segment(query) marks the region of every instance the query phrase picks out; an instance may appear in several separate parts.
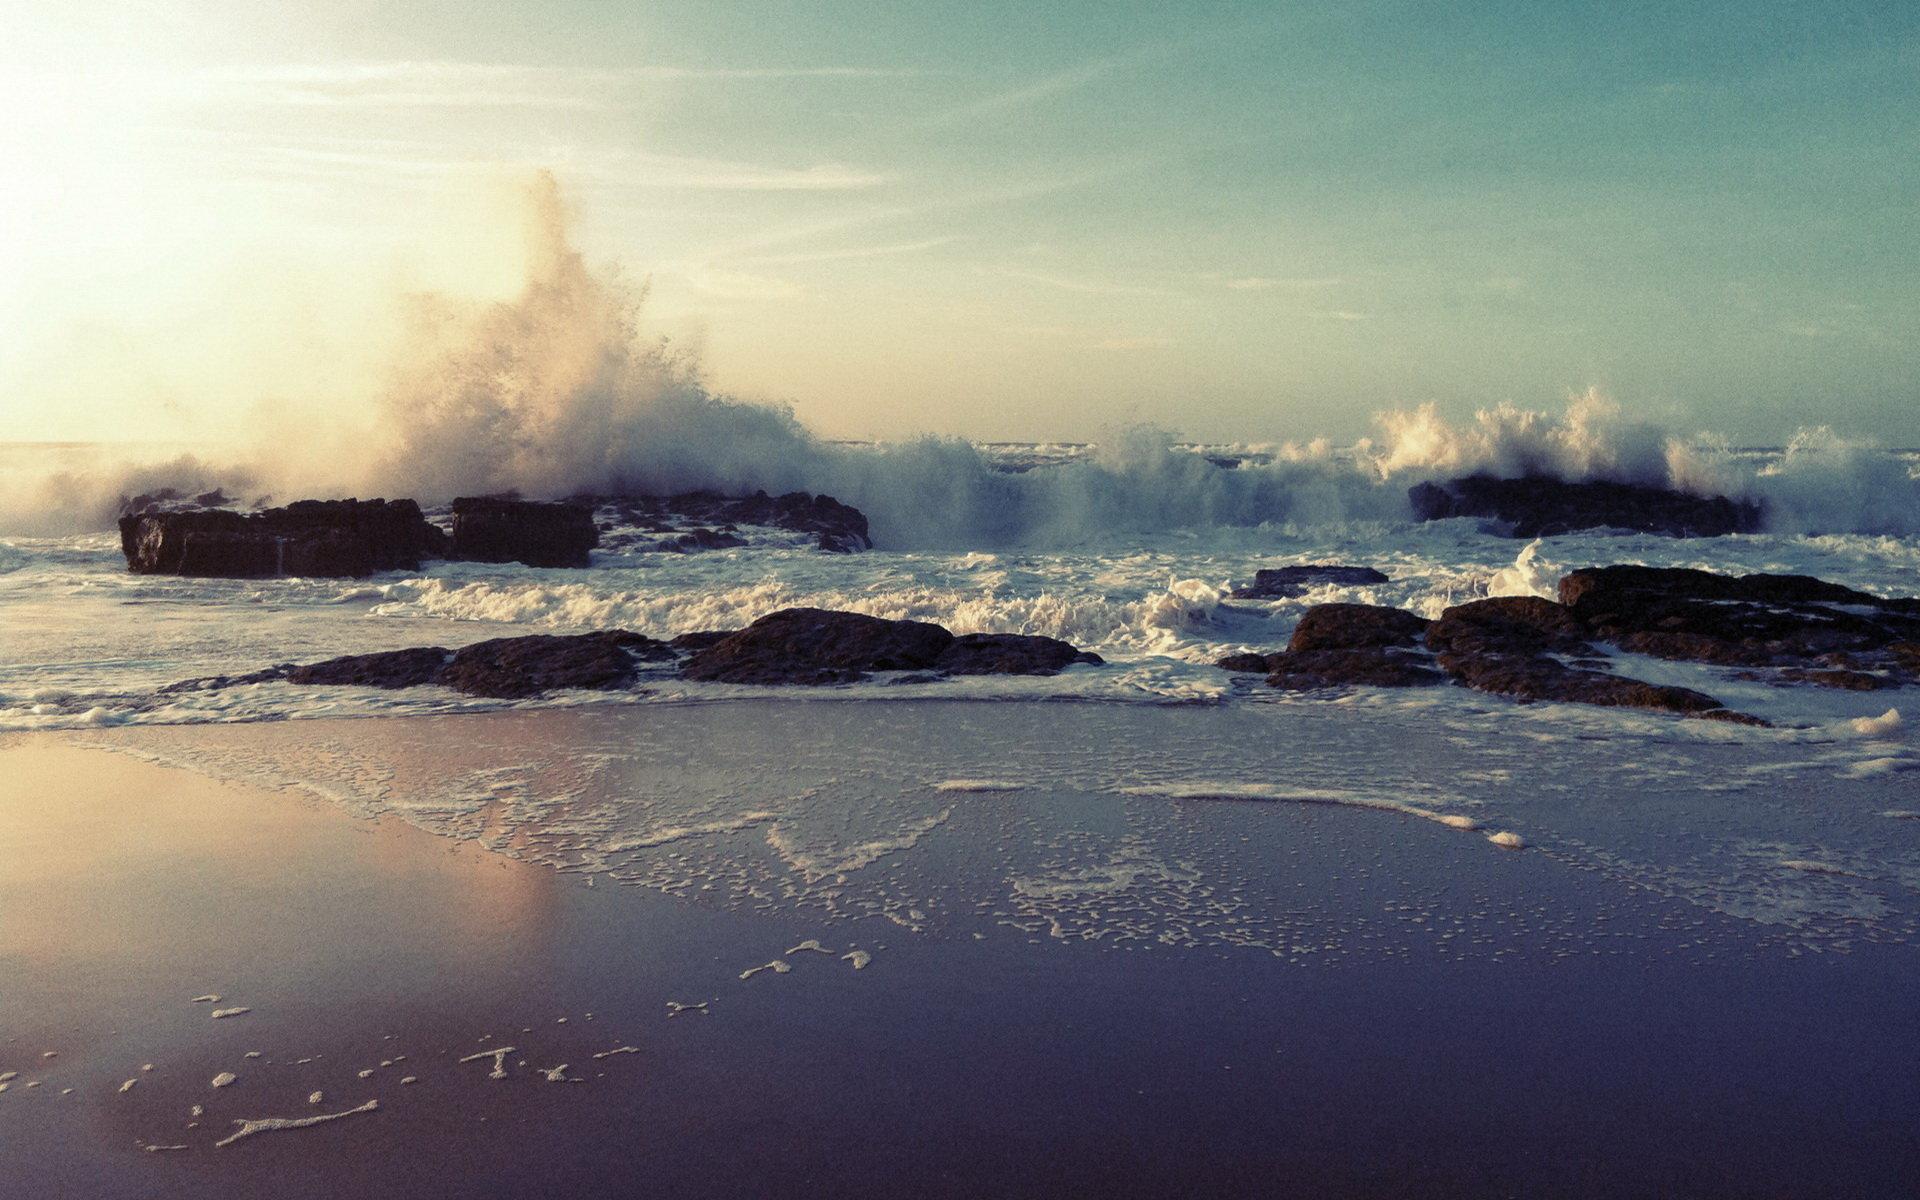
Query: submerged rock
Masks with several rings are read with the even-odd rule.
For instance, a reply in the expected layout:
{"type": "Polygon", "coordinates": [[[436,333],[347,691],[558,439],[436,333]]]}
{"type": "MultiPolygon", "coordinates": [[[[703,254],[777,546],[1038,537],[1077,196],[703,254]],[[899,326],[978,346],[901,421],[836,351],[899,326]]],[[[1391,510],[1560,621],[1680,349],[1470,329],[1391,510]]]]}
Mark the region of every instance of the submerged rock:
{"type": "Polygon", "coordinates": [[[449,558],[483,562],[518,562],[537,567],[589,567],[591,550],[598,544],[599,535],[590,506],[575,503],[530,501],[497,497],[463,497],[453,501],[453,529],[449,558]]]}
{"type": "Polygon", "coordinates": [[[1392,607],[1347,603],[1333,603],[1313,607],[1302,616],[1291,638],[1288,649],[1293,652],[1329,649],[1350,649],[1364,647],[1414,646],[1425,633],[1428,622],[1414,613],[1392,607]]]}
{"type": "Polygon", "coordinates": [[[700,681],[763,684],[822,684],[851,682],[871,671],[932,669],[943,652],[955,641],[953,635],[942,626],[920,622],[887,620],[862,614],[796,607],[772,613],[694,655],[681,670],[684,677],[700,681]]]}
{"type": "Polygon", "coordinates": [[[1718,496],[1700,496],[1659,487],[1606,481],[1568,481],[1537,475],[1508,479],[1479,474],[1439,483],[1427,482],[1416,485],[1407,493],[1417,518],[1424,521],[1457,517],[1491,518],[1504,524],[1508,536],[1532,538],[1596,528],[1625,529],[1679,537],[1714,536],[1757,531],[1765,515],[1759,502],[1718,496]]]}
{"type": "Polygon", "coordinates": [[[1560,599],[1592,633],[1629,651],[1657,657],[1750,667],[1795,668],[1798,681],[1865,689],[1861,675],[1874,671],[1886,685],[1920,676],[1911,647],[1920,642],[1920,599],[1888,599],[1807,576],[1762,574],[1731,576],[1691,569],[1614,566],[1574,571],[1560,581],[1560,599]]]}
{"type": "Polygon", "coordinates": [[[1371,567],[1328,564],[1299,564],[1284,567],[1257,570],[1253,583],[1231,593],[1236,598],[1290,598],[1302,595],[1312,587],[1325,585],[1358,586],[1389,582],[1389,577],[1371,567]]]}
{"type": "Polygon", "coordinates": [[[254,578],[286,575],[356,577],[384,570],[417,569],[422,559],[442,553],[446,536],[426,520],[413,500],[309,500],[250,514],[221,509],[130,512],[119,519],[122,548],[131,571],[146,574],[254,578]]]}
{"type": "Polygon", "coordinates": [[[1307,611],[1297,625],[1286,651],[1268,654],[1239,654],[1220,659],[1218,666],[1234,672],[1265,675],[1270,686],[1300,691],[1359,685],[1393,687],[1427,686],[1445,681],[1418,646],[1429,622],[1413,613],[1391,607],[1338,603],[1315,606],[1307,611]]]}
{"type": "Polygon", "coordinates": [[[1428,628],[1427,641],[1441,669],[1467,687],[1524,701],[1551,701],[1652,709],[1759,724],[1765,723],[1731,711],[1717,698],[1691,689],[1653,684],[1590,667],[1566,664],[1554,655],[1580,656],[1591,662],[1595,651],[1585,638],[1589,631],[1570,608],[1540,597],[1503,597],[1480,600],[1448,609],[1428,628]]]}
{"type": "Polygon", "coordinates": [[[609,690],[624,688],[634,680],[640,661],[670,659],[676,656],[665,644],[630,631],[616,630],[570,636],[536,635],[482,641],[454,651],[438,647],[421,647],[338,658],[292,668],[285,676],[291,683],[311,685],[349,685],[395,688],[437,684],[468,694],[497,698],[523,698],[562,688],[609,690]]]}
{"type": "Polygon", "coordinates": [[[1445,677],[1418,654],[1382,647],[1289,651],[1266,656],[1267,683],[1272,687],[1296,690],[1307,690],[1358,685],[1388,687],[1428,686],[1444,682],[1445,677]]]}
{"type": "Polygon", "coordinates": [[[640,660],[668,661],[676,656],[665,644],[631,631],[615,630],[570,636],[540,635],[487,640],[458,649],[435,681],[468,694],[501,698],[521,698],[556,689],[612,690],[627,687],[633,680],[640,660]]]}
{"type": "Polygon", "coordinates": [[[442,647],[419,647],[392,651],[347,656],[292,668],[285,676],[290,682],[307,685],[342,685],[404,688],[436,682],[454,652],[442,647]]]}
{"type": "Polygon", "coordinates": [[[1099,655],[1080,650],[1066,642],[1043,636],[1007,634],[969,634],[956,637],[934,662],[934,669],[954,675],[1010,674],[1033,675],[1052,675],[1073,664],[1102,665],[1104,661],[1099,655]]]}
{"type": "Polygon", "coordinates": [[[817,685],[857,681],[873,671],[923,671],[938,675],[1053,674],[1074,664],[1101,664],[1099,656],[1055,639],[1031,635],[975,634],[956,637],[941,626],[924,622],[888,620],[855,613],[797,607],[772,613],[739,632],[715,639],[713,634],[688,635],[687,643],[698,648],[680,671],[684,678],[712,682],[817,685]]]}
{"type": "Polygon", "coordinates": [[[691,551],[745,543],[731,540],[733,527],[743,525],[781,529],[811,535],[820,549],[841,554],[869,549],[872,545],[866,515],[830,496],[793,492],[772,498],[762,491],[743,497],[728,497],[707,491],[665,496],[615,496],[600,502],[621,508],[623,518],[631,524],[664,532],[674,529],[672,521],[695,523],[708,529],[691,531],[692,543],[683,536],[656,545],[658,549],[691,551]]]}

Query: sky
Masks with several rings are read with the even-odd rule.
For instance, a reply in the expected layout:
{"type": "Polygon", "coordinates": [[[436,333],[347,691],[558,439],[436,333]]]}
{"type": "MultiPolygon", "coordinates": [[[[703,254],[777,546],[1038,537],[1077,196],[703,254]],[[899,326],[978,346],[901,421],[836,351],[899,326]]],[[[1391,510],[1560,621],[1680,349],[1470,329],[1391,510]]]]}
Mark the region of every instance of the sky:
{"type": "Polygon", "coordinates": [[[215,439],[306,411],[349,413],[371,402],[403,342],[410,298],[429,292],[471,303],[513,295],[524,270],[521,205],[532,173],[550,169],[563,186],[581,250],[646,296],[643,329],[698,355],[715,390],[783,404],[828,436],[1079,440],[1142,421],[1197,439],[1353,438],[1377,411],[1431,402],[1459,417],[1503,401],[1548,410],[1593,387],[1645,419],[1767,443],[1814,423],[1911,446],[1920,432],[1920,5],[1897,2],[1338,4],[905,3],[606,0],[242,3],[231,0],[9,0],[0,63],[0,440],[215,439]]]}

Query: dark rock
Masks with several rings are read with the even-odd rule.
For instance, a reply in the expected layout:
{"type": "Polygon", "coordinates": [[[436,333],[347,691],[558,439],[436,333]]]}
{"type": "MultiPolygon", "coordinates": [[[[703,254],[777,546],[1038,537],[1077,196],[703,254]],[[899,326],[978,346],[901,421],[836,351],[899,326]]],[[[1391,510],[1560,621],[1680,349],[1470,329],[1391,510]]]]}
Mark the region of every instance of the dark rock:
{"type": "Polygon", "coordinates": [[[1849,669],[1784,668],[1778,672],[1777,678],[1786,682],[1806,683],[1829,688],[1858,691],[1873,691],[1901,686],[1899,681],[1890,677],[1849,669]]]}
{"type": "Polygon", "coordinates": [[[1757,723],[1756,719],[1726,712],[1724,704],[1712,696],[1689,689],[1653,684],[1559,661],[1553,654],[1591,656],[1595,649],[1581,637],[1587,631],[1570,608],[1539,597],[1502,597],[1481,600],[1447,609],[1428,627],[1427,640],[1441,669],[1467,687],[1524,701],[1548,701],[1642,708],[1757,723]]]}
{"type": "Polygon", "coordinates": [[[1257,570],[1253,584],[1233,592],[1234,598],[1289,598],[1301,595],[1314,586],[1328,585],[1357,586],[1389,582],[1389,577],[1369,567],[1328,564],[1301,564],[1284,567],[1257,570]]]}
{"type": "Polygon", "coordinates": [[[1435,652],[1526,654],[1552,653],[1591,656],[1595,649],[1585,641],[1585,629],[1568,608],[1537,596],[1488,598],[1449,608],[1427,628],[1426,641],[1435,652]]]}
{"type": "Polygon", "coordinates": [[[501,698],[521,698],[560,688],[607,690],[623,688],[632,682],[640,660],[667,660],[675,656],[665,644],[630,631],[614,630],[571,636],[540,635],[488,640],[460,648],[441,672],[437,682],[469,694],[501,698]]]}
{"type": "Polygon", "coordinates": [[[237,675],[220,675],[183,680],[157,688],[155,695],[167,695],[185,692],[218,690],[230,687],[251,685],[285,679],[295,669],[292,664],[281,664],[254,672],[237,675]]]}
{"type": "Polygon", "coordinates": [[[955,675],[1005,674],[1052,675],[1068,666],[1081,663],[1100,666],[1104,661],[1096,654],[1080,650],[1066,642],[1042,636],[1006,634],[969,634],[956,637],[934,662],[935,669],[955,675]]]}
{"type": "MultiPolygon", "coordinates": [[[[871,548],[868,520],[860,511],[829,496],[794,492],[772,498],[762,491],[746,497],[729,497],[709,492],[695,492],[668,496],[627,496],[607,498],[604,502],[620,506],[624,520],[639,527],[667,533],[677,527],[667,518],[726,528],[741,525],[775,528],[811,535],[821,549],[831,552],[852,552],[871,548]]],[[[656,548],[672,550],[707,547],[681,545],[674,538],[656,548]]]]}
{"type": "Polygon", "coordinates": [[[1920,639],[1920,599],[1888,599],[1810,577],[1794,575],[1729,576],[1689,569],[1614,566],[1574,571],[1560,581],[1561,600],[1591,633],[1631,651],[1659,657],[1738,666],[1867,669],[1913,675],[1911,656],[1901,647],[1920,639]]]}
{"type": "Polygon", "coordinates": [[[1293,651],[1267,656],[1268,685],[1278,688],[1303,690],[1360,685],[1387,687],[1427,686],[1443,682],[1446,677],[1426,664],[1422,656],[1380,647],[1293,651]]]}
{"type": "Polygon", "coordinates": [[[1716,496],[1699,496],[1658,487],[1603,481],[1570,482],[1538,475],[1509,479],[1480,474],[1439,483],[1427,482],[1413,486],[1408,495],[1417,518],[1424,521],[1456,517],[1490,518],[1503,523],[1509,536],[1530,538],[1596,528],[1616,528],[1676,536],[1714,536],[1757,531],[1765,516],[1759,502],[1716,496]]]}
{"type": "Polygon", "coordinates": [[[910,621],[892,621],[860,614],[797,607],[772,613],[696,654],[682,668],[683,677],[694,680],[760,684],[824,684],[854,681],[870,671],[931,669],[954,640],[952,633],[937,625],[910,621]]]}
{"type": "Polygon", "coordinates": [[[1391,607],[1346,603],[1317,605],[1304,613],[1292,635],[1288,649],[1293,652],[1329,649],[1349,649],[1365,647],[1414,646],[1426,631],[1429,622],[1415,614],[1391,607]]]}
{"type": "Polygon", "coordinates": [[[1269,674],[1272,669],[1268,664],[1270,659],[1278,656],[1253,653],[1240,653],[1227,656],[1218,660],[1216,665],[1222,669],[1237,673],[1248,674],[1269,674]]]}
{"type": "Polygon", "coordinates": [[[364,576],[380,570],[417,569],[422,558],[441,553],[445,536],[427,521],[413,500],[373,500],[303,501],[253,514],[219,509],[134,512],[120,518],[121,541],[130,569],[136,573],[255,578],[281,575],[364,576]]]}
{"type": "Polygon", "coordinates": [[[657,545],[660,550],[684,553],[740,547],[747,544],[746,540],[732,533],[706,528],[699,528],[674,538],[664,540],[657,545]]]}
{"type": "Polygon", "coordinates": [[[739,631],[728,631],[704,631],[687,633],[672,638],[668,644],[677,651],[687,654],[691,654],[708,649],[739,631]]]}
{"type": "Polygon", "coordinates": [[[463,497],[453,501],[453,536],[448,556],[461,560],[485,562],[518,562],[537,567],[585,567],[590,565],[590,551],[600,542],[590,506],[570,503],[529,501],[496,497],[463,497]]]}
{"type": "Polygon", "coordinates": [[[1716,698],[1690,689],[1653,684],[1600,671],[1571,668],[1546,655],[1504,654],[1473,654],[1449,652],[1437,656],[1441,667],[1463,684],[1482,691],[1526,701],[1553,701],[1662,710],[1689,716],[1704,716],[1762,726],[1766,722],[1730,711],[1716,698]]]}
{"type": "Polygon", "coordinates": [[[306,685],[343,685],[402,688],[435,683],[453,653],[443,647],[418,647],[392,651],[347,656],[295,667],[286,676],[290,682],[306,685]]]}
{"type": "Polygon", "coordinates": [[[397,688],[436,684],[469,694],[499,698],[523,698],[562,688],[609,690],[624,688],[634,680],[639,662],[668,660],[676,656],[666,644],[622,629],[569,636],[537,635],[487,640],[452,651],[439,647],[422,647],[342,657],[292,668],[284,674],[291,683],[311,685],[348,685],[397,688]]]}

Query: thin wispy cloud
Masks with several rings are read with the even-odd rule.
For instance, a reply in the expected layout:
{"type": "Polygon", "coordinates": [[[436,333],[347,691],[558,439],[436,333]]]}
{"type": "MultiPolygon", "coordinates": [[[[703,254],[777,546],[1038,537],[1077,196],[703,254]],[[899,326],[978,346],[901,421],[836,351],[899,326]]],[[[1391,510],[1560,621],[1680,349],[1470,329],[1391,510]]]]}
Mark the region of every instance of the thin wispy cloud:
{"type": "Polygon", "coordinates": [[[817,79],[886,79],[922,74],[915,70],[853,66],[749,67],[646,65],[609,69],[443,61],[346,61],[207,70],[193,75],[191,83],[222,100],[256,105],[355,108],[531,108],[587,110],[620,106],[632,99],[630,94],[642,84],[683,81],[747,81],[817,79]]]}
{"type": "Polygon", "coordinates": [[[884,257],[916,253],[951,243],[956,239],[950,235],[917,241],[854,247],[793,254],[753,256],[740,259],[741,262],[771,265],[790,265],[884,257]]]}
{"type": "Polygon", "coordinates": [[[1022,268],[1002,267],[991,269],[990,273],[1001,277],[1040,285],[1059,290],[1089,295],[1169,296],[1177,294],[1162,288],[1081,278],[1022,268]]]}
{"type": "Polygon", "coordinates": [[[1279,289],[1307,290],[1338,286],[1345,281],[1336,277],[1312,278],[1296,278],[1253,276],[1228,277],[1217,275],[1211,275],[1206,278],[1217,280],[1223,288],[1238,291],[1259,291],[1279,289]]]}

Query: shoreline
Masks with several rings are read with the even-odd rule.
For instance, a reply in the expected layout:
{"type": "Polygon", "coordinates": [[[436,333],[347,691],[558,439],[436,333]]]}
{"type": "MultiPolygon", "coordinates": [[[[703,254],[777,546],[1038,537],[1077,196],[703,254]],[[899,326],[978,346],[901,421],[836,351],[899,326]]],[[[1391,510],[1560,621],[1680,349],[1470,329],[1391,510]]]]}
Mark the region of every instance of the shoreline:
{"type": "MultiPolygon", "coordinates": [[[[541,1187],[727,1194],[1260,1194],[1278,1186],[1327,1194],[1875,1193],[1920,1166],[1919,1089],[1901,1068],[1920,1047],[1899,1002],[1920,978],[1912,905],[1853,876],[1790,868],[1768,885],[1709,896],[1673,875],[1705,840],[1652,864],[1627,862],[1666,835],[1599,837],[1658,806],[1623,779],[1597,812],[1571,795],[1519,807],[1527,748],[1454,747],[1459,794],[1418,799],[1481,821],[1475,831],[1341,800],[1336,776],[1366,745],[1336,736],[1341,719],[1189,708],[1146,714],[1174,728],[1165,747],[1129,751],[1126,708],[941,704],[891,706],[737,705],[35,734],[0,737],[0,823],[17,852],[0,869],[0,954],[10,985],[0,1163],[15,1181],[104,1195],[187,1195],[227,1187],[300,1195],[510,1195],[541,1187]],[[1213,763],[1224,782],[1266,780],[1270,795],[1176,794],[1182,766],[1165,755],[1213,763]],[[342,1114],[374,1099],[378,1108],[215,1147],[240,1121],[342,1114]],[[1234,771],[1224,748],[1258,727],[1289,732],[1276,754],[1243,746],[1234,771]],[[1095,746],[1147,795],[1104,791],[1095,746]],[[505,1080],[468,1057],[508,1043],[505,1080]],[[195,760],[198,771],[140,761],[125,750],[195,760]],[[1506,826],[1528,834],[1518,853],[1486,840],[1506,826]],[[784,803],[765,788],[773,760],[787,777],[784,803]]],[[[1910,862],[1915,822],[1879,819],[1892,787],[1869,779],[1824,790],[1826,846],[1782,846],[1775,856],[1857,873],[1866,842],[1840,856],[1842,832],[1866,830],[1888,863],[1910,862]]],[[[1738,809],[1803,805],[1790,774],[1783,794],[1692,791],[1701,838],[1741,843],[1738,809]]],[[[1432,771],[1450,736],[1372,722],[1432,771]]],[[[1672,773],[1749,757],[1740,748],[1670,746],[1672,773]]]]}

